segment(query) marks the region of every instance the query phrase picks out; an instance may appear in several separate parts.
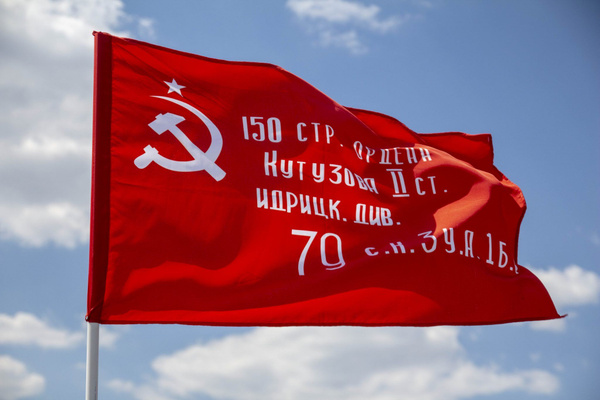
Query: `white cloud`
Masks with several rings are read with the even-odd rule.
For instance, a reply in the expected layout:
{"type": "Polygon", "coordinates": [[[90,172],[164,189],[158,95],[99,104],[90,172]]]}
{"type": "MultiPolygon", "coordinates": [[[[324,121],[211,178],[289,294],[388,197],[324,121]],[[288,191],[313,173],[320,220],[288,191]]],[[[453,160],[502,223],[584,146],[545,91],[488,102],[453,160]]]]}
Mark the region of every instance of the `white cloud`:
{"type": "Polygon", "coordinates": [[[332,46],[343,47],[347,48],[351,53],[356,54],[362,54],[367,53],[368,49],[360,40],[355,30],[340,33],[336,33],[326,30],[320,33],[320,39],[322,44],[326,47],[332,45],[332,46]]]}
{"type": "Polygon", "coordinates": [[[547,289],[555,304],[560,309],[575,306],[580,306],[599,303],[600,297],[600,276],[595,272],[586,270],[576,265],[571,265],[563,270],[554,268],[544,269],[531,269],[532,272],[540,279],[547,289]]]}
{"type": "Polygon", "coordinates": [[[374,31],[379,31],[384,33],[398,26],[399,22],[399,17],[391,17],[384,19],[379,19],[380,8],[375,5],[367,5],[357,2],[342,0],[289,0],[287,4],[289,8],[295,12],[300,17],[315,20],[320,20],[336,24],[354,23],[362,25],[374,31]]]}
{"type": "Polygon", "coordinates": [[[28,371],[25,365],[19,361],[5,355],[0,355],[0,397],[3,400],[16,400],[38,395],[44,391],[45,385],[45,380],[43,376],[28,371]]]}
{"type": "Polygon", "coordinates": [[[83,332],[71,332],[67,330],[52,327],[46,322],[29,313],[18,312],[13,316],[5,314],[0,314],[0,344],[7,345],[34,345],[43,348],[51,348],[60,349],[73,347],[78,345],[83,342],[84,336],[83,332]]]}
{"type": "Polygon", "coordinates": [[[153,35],[153,23],[150,19],[132,17],[125,13],[122,0],[30,0],[26,1],[0,0],[0,92],[0,123],[2,127],[0,134],[0,239],[16,240],[26,245],[41,246],[50,243],[70,247],[86,242],[88,235],[91,149],[93,54],[93,30],[99,30],[125,34],[114,30],[126,24],[136,26],[139,31],[149,35],[153,35]]]}
{"type": "Polygon", "coordinates": [[[299,18],[306,23],[307,27],[319,37],[319,44],[326,47],[333,46],[345,48],[355,55],[367,53],[368,48],[357,33],[358,30],[385,34],[397,28],[409,19],[411,15],[382,17],[380,15],[381,9],[376,5],[366,5],[360,2],[345,0],[288,0],[287,7],[299,18]]]}
{"type": "Polygon", "coordinates": [[[113,326],[109,327],[105,325],[100,325],[99,338],[99,345],[101,348],[114,349],[117,342],[123,332],[129,330],[129,327],[125,325],[123,326],[113,326]]]}
{"type": "Polygon", "coordinates": [[[72,53],[71,46],[89,46],[90,27],[94,26],[101,30],[112,29],[124,17],[122,1],[85,0],[81,1],[71,0],[32,0],[25,2],[10,0],[2,0],[0,4],[4,10],[4,31],[15,36],[22,36],[24,40],[46,47],[53,53],[72,53]],[[63,41],[56,41],[59,37],[63,41]]]}
{"type": "Polygon", "coordinates": [[[246,399],[283,398],[297,400],[321,398],[332,400],[357,400],[361,399],[384,400],[421,399],[426,400],[448,400],[516,391],[544,394],[552,394],[558,390],[559,382],[556,376],[549,372],[535,369],[505,372],[493,365],[479,366],[470,361],[458,339],[459,329],[454,327],[419,328],[364,328],[338,327],[318,328],[293,327],[289,328],[259,328],[243,334],[230,336],[188,347],[173,354],[159,357],[151,364],[156,375],[140,384],[122,380],[111,381],[110,386],[113,390],[130,393],[135,398],[147,400],[173,400],[205,395],[215,399],[246,399]]]}
{"type": "Polygon", "coordinates": [[[563,318],[559,319],[549,320],[538,321],[534,321],[529,323],[531,329],[536,330],[543,331],[560,332],[564,332],[566,329],[566,320],[563,318]]]}
{"type": "Polygon", "coordinates": [[[149,18],[139,18],[138,23],[138,31],[139,29],[141,35],[146,37],[153,38],[155,37],[154,20],[153,20],[149,18]]]}
{"type": "MultiPolygon", "coordinates": [[[[596,273],[592,271],[587,271],[576,265],[572,265],[562,270],[556,268],[542,269],[529,268],[542,282],[548,291],[554,303],[560,314],[567,312],[569,313],[569,318],[574,318],[575,314],[567,310],[573,307],[596,304],[600,301],[600,276],[596,273]]],[[[558,319],[543,321],[536,321],[527,323],[531,329],[542,331],[556,332],[558,333],[565,332],[567,327],[567,318],[558,319]]]]}
{"type": "Polygon", "coordinates": [[[8,238],[15,237],[26,245],[41,246],[50,242],[70,248],[87,241],[89,229],[88,215],[83,208],[71,203],[51,203],[42,205],[0,205],[0,219],[4,222],[0,228],[0,238],[8,238]]]}

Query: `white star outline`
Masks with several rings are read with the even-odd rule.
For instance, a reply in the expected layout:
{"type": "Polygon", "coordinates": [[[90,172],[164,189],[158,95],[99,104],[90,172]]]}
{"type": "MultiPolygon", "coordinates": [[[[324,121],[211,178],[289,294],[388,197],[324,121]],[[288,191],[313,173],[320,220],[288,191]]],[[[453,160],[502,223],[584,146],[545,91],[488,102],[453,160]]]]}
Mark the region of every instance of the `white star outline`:
{"type": "Polygon", "coordinates": [[[181,94],[181,89],[185,88],[187,86],[179,85],[174,78],[172,81],[173,82],[163,81],[169,88],[167,95],[168,94],[175,92],[181,96],[183,97],[182,92],[181,94]]]}

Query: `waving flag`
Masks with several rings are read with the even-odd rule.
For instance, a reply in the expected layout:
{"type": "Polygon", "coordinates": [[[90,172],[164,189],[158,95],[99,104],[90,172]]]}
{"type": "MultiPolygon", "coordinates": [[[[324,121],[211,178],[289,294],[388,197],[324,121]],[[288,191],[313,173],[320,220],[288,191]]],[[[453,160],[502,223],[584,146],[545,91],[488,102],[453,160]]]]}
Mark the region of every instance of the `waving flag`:
{"type": "Polygon", "coordinates": [[[517,263],[517,236],[526,205],[520,189],[494,167],[491,136],[457,133],[417,134],[390,116],[342,106],[291,73],[273,65],[216,60],[96,32],[96,50],[92,227],[87,320],[102,323],[172,323],[214,325],[390,325],[487,324],[559,318],[546,289],[532,273],[517,263]]]}

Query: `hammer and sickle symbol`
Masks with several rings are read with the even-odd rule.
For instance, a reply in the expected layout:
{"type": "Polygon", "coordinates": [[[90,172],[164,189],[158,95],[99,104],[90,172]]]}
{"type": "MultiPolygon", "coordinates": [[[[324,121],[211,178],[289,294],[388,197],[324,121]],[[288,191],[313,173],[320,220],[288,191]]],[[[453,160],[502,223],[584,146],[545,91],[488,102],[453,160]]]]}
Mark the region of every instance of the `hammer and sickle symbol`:
{"type": "Polygon", "coordinates": [[[209,149],[205,152],[199,149],[185,134],[177,125],[186,119],[184,117],[170,113],[161,114],[157,115],[154,121],[147,125],[159,135],[167,131],[171,132],[175,137],[192,156],[194,160],[186,161],[178,161],[167,158],[159,154],[158,150],[150,145],[145,146],[143,153],[134,160],[134,164],[140,169],[146,168],[152,161],[166,169],[179,172],[192,172],[205,170],[208,173],[217,181],[222,180],[226,174],[215,162],[221,151],[223,143],[222,137],[220,132],[214,123],[200,111],[188,104],[179,100],[161,96],[151,96],[172,102],[185,108],[190,111],[200,119],[207,127],[211,136],[211,143],[209,149]]]}

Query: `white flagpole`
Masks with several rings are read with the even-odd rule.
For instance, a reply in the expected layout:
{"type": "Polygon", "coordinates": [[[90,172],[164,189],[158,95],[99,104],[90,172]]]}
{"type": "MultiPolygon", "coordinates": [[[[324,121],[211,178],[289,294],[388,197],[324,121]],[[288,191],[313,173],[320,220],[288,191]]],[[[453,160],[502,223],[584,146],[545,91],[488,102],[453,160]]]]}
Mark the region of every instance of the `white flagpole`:
{"type": "Polygon", "coordinates": [[[87,332],[87,352],[86,375],[86,400],[97,400],[98,388],[98,373],[99,351],[99,323],[88,323],[87,332]]]}

